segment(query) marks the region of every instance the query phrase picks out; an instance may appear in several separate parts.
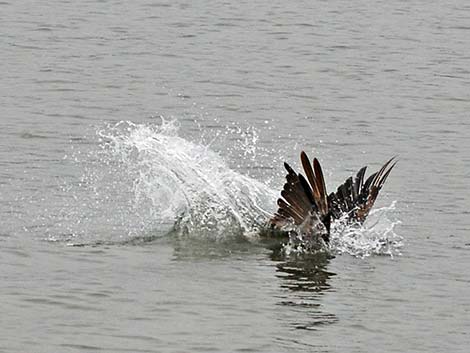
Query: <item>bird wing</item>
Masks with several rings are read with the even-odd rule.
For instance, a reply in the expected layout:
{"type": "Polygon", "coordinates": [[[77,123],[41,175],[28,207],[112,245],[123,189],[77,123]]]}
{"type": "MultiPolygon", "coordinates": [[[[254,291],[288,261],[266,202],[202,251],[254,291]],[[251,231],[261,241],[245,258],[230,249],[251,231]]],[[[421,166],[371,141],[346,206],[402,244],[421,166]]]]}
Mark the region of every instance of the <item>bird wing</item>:
{"type": "Polygon", "coordinates": [[[396,164],[395,157],[393,157],[384,164],[380,170],[372,174],[364,181],[365,174],[367,167],[361,168],[354,177],[350,177],[342,184],[338,187],[336,192],[331,193],[328,197],[328,201],[329,209],[333,218],[338,219],[347,215],[348,220],[359,222],[363,222],[369,213],[375,202],[379,192],[382,188],[391,171],[396,164]]]}
{"type": "Polygon", "coordinates": [[[307,177],[307,179],[301,174],[295,172],[286,162],[284,165],[287,171],[286,180],[281,195],[277,202],[279,209],[269,222],[276,227],[281,228],[287,225],[292,224],[299,226],[304,223],[311,213],[317,213],[320,218],[328,214],[329,205],[323,173],[319,161],[315,158],[312,166],[306,154],[302,151],[301,156],[301,160],[304,171],[307,177]]]}

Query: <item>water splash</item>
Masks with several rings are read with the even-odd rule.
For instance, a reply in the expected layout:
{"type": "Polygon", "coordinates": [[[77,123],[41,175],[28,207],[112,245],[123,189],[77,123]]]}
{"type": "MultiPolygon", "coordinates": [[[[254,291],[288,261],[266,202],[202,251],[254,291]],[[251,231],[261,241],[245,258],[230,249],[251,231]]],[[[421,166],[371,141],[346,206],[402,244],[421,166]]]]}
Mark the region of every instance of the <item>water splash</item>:
{"type": "Polygon", "coordinates": [[[358,257],[366,257],[372,255],[387,255],[391,256],[400,255],[400,250],[403,245],[403,238],[395,232],[395,227],[401,223],[401,222],[393,217],[396,206],[396,201],[393,201],[389,206],[373,209],[368,216],[365,223],[361,225],[346,225],[342,220],[332,223],[331,242],[331,247],[336,254],[346,253],[358,257]]]}
{"type": "MultiPolygon", "coordinates": [[[[74,244],[92,242],[127,242],[134,239],[158,237],[169,233],[173,235],[215,241],[237,238],[243,236],[249,239],[260,230],[275,209],[278,192],[265,184],[231,169],[220,155],[210,149],[210,143],[188,141],[179,135],[179,127],[176,121],[162,119],[160,124],[136,124],[125,120],[98,130],[99,148],[82,154],[81,161],[85,166],[84,175],[78,184],[79,190],[67,190],[74,198],[74,207],[67,207],[67,214],[62,223],[74,220],[74,228],[68,223],[70,229],[66,239],[74,244]]],[[[391,206],[373,210],[365,224],[360,227],[345,226],[342,221],[332,224],[331,249],[334,254],[346,253],[360,257],[376,254],[397,255],[402,245],[402,239],[393,231],[399,221],[393,220],[395,202],[391,206]]],[[[257,131],[239,129],[240,138],[232,140],[242,159],[256,156],[256,143],[259,137],[257,131]]],[[[284,248],[286,255],[300,253],[304,248],[289,244],[284,248]]],[[[230,136],[237,133],[231,126],[227,128],[230,136]]],[[[55,236],[49,240],[58,240],[55,236]]]]}
{"type": "MultiPolygon", "coordinates": [[[[316,252],[321,253],[338,255],[346,253],[355,257],[364,258],[373,255],[387,255],[393,257],[401,254],[400,250],[403,246],[403,238],[395,232],[395,227],[402,222],[392,218],[396,207],[396,200],[390,206],[372,210],[364,224],[352,224],[346,220],[347,216],[342,219],[334,221],[331,225],[330,244],[317,247],[316,252]]],[[[309,247],[305,247],[301,235],[295,235],[288,243],[283,246],[283,252],[287,255],[291,255],[295,256],[309,254],[310,252],[309,247]]]]}
{"type": "Polygon", "coordinates": [[[220,239],[253,231],[268,217],[276,199],[276,193],[262,183],[231,170],[220,156],[211,150],[208,145],[194,143],[178,136],[178,126],[175,122],[162,119],[161,125],[140,125],[129,122],[121,122],[116,125],[100,131],[99,135],[103,141],[103,149],[108,152],[110,158],[116,158],[129,175],[133,175],[132,190],[135,196],[134,209],[148,209],[148,217],[160,222],[173,222],[177,220],[176,225],[180,232],[190,236],[220,239]]]}

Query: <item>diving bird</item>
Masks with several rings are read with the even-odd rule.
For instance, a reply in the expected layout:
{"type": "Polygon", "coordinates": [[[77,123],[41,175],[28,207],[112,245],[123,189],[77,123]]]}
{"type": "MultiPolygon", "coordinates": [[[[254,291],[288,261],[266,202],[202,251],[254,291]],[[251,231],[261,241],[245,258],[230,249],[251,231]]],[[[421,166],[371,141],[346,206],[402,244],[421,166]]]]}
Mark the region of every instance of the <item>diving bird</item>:
{"type": "Polygon", "coordinates": [[[362,224],[372,208],[383,185],[396,163],[395,157],[391,158],[376,172],[365,179],[366,166],[360,169],[355,176],[350,177],[333,192],[328,195],[321,166],[317,159],[313,158],[313,166],[305,152],[302,151],[300,157],[305,176],[296,172],[285,162],[284,166],[287,171],[286,182],[281,193],[281,197],[277,200],[278,210],[268,222],[268,226],[270,235],[300,239],[308,248],[317,249],[330,243],[330,227],[332,222],[341,218],[348,223],[362,224]]]}

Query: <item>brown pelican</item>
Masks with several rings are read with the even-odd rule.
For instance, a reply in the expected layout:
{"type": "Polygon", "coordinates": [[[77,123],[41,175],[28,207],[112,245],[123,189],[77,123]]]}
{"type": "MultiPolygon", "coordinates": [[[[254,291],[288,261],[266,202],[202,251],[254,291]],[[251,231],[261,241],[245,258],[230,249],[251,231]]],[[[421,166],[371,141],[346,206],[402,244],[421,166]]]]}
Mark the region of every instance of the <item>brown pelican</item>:
{"type": "Polygon", "coordinates": [[[364,180],[366,167],[361,168],[354,177],[350,177],[333,192],[328,195],[322,170],[319,161],[315,158],[312,165],[306,153],[301,151],[301,161],[306,177],[296,172],[285,162],[284,166],[287,171],[286,182],[281,193],[281,197],[277,200],[278,210],[268,222],[268,230],[261,235],[265,238],[281,238],[300,239],[304,247],[317,250],[329,244],[330,238],[330,226],[333,220],[341,219],[348,223],[363,223],[374,204],[380,190],[396,163],[394,157],[389,160],[377,171],[364,180]]]}

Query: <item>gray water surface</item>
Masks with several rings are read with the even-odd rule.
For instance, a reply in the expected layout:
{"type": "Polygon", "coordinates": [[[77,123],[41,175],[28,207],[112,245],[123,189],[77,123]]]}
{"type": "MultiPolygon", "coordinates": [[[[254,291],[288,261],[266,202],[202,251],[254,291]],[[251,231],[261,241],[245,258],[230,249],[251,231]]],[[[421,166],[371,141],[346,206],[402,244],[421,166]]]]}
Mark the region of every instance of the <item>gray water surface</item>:
{"type": "Polygon", "coordinates": [[[470,341],[470,198],[468,188],[470,184],[470,7],[466,1],[430,3],[423,1],[244,1],[234,2],[184,1],[79,1],[0,1],[0,284],[0,352],[467,352],[470,341]],[[299,151],[304,150],[321,159],[330,191],[364,163],[376,168],[394,154],[400,159],[379,198],[377,208],[396,204],[386,215],[400,221],[392,231],[404,240],[399,254],[358,257],[346,253],[329,260],[319,257],[296,258],[279,256],[262,246],[231,237],[166,234],[172,223],[153,210],[151,194],[135,194],[135,178],[148,172],[148,164],[137,164],[123,170],[122,155],[109,155],[106,138],[120,120],[130,121],[141,129],[161,125],[160,115],[180,126],[176,136],[217,153],[230,170],[279,190],[283,183],[282,160],[297,167],[299,151]]]}

